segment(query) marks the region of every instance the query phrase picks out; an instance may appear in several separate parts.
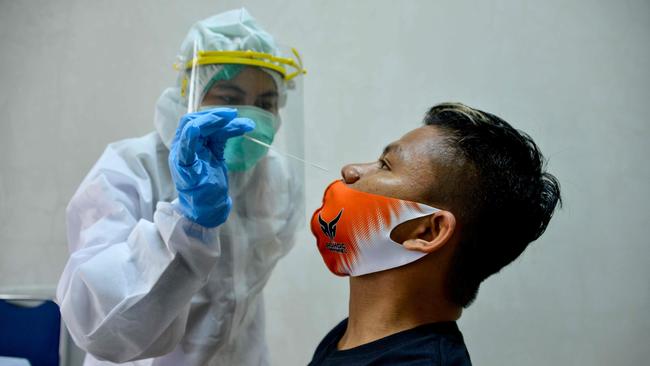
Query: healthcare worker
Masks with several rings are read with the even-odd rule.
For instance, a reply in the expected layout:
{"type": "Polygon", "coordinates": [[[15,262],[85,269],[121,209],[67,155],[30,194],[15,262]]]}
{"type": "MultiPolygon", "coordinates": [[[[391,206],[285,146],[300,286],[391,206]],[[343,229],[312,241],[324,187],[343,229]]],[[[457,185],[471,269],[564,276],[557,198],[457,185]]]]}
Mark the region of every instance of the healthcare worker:
{"type": "Polygon", "coordinates": [[[264,334],[263,288],[277,261],[291,249],[295,230],[304,216],[303,178],[281,151],[296,155],[302,146],[302,121],[288,112],[293,98],[295,110],[301,111],[299,94],[291,95],[299,89],[298,76],[304,73],[296,51],[285,58],[269,33],[261,29],[245,9],[226,12],[196,23],[182,44],[177,67],[180,71],[177,85],[164,91],[156,104],[155,133],[110,144],[75,193],[67,209],[67,229],[71,254],[58,285],[57,296],[62,315],[75,343],[87,352],[85,365],[102,365],[127,362],[132,365],[259,365],[269,363],[264,334]]]}

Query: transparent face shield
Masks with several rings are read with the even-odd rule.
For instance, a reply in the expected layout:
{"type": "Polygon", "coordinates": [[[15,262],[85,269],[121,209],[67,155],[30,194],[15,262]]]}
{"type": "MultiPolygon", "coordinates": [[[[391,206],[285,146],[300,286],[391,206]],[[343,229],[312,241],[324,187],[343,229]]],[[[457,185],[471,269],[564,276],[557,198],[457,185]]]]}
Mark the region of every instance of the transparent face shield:
{"type": "Polygon", "coordinates": [[[244,216],[247,220],[240,222],[240,226],[254,225],[245,230],[254,236],[281,237],[280,230],[288,234],[306,227],[307,217],[304,206],[304,195],[305,175],[311,171],[323,171],[321,165],[305,161],[302,78],[305,73],[298,52],[294,49],[280,49],[279,55],[252,51],[221,51],[201,50],[195,44],[193,58],[176,63],[180,73],[181,97],[186,100],[188,113],[219,107],[237,108],[238,116],[248,118],[255,122],[255,129],[243,136],[229,139],[225,145],[224,156],[229,173],[230,194],[233,200],[233,209],[238,215],[230,215],[228,221],[234,221],[244,216]]]}
{"type": "Polygon", "coordinates": [[[187,102],[187,113],[218,107],[230,107],[238,109],[238,116],[252,119],[256,124],[255,130],[227,144],[225,156],[230,172],[250,170],[270,149],[294,160],[319,168],[318,164],[304,162],[304,136],[302,82],[302,77],[305,73],[299,54],[295,49],[282,49],[281,54],[288,57],[250,50],[238,51],[221,51],[201,50],[195,43],[193,59],[180,61],[181,95],[187,102]]]}

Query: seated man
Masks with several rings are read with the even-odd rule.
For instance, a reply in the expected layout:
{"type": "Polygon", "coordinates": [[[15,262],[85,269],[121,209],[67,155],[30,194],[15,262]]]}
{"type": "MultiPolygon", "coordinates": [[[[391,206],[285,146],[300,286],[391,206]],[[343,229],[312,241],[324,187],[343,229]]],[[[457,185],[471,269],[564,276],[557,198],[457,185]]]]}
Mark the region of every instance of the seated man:
{"type": "Polygon", "coordinates": [[[472,365],[461,333],[455,322],[476,297],[481,282],[517,258],[527,246],[544,232],[560,198],[559,184],[554,176],[544,171],[543,156],[531,138],[494,115],[459,104],[447,103],[431,107],[424,119],[424,124],[388,146],[376,162],[345,165],[342,170],[343,180],[332,183],[325,192],[323,206],[314,213],[311,226],[320,252],[328,268],[337,275],[350,276],[349,317],[330,331],[317,347],[310,365],[472,365]]]}

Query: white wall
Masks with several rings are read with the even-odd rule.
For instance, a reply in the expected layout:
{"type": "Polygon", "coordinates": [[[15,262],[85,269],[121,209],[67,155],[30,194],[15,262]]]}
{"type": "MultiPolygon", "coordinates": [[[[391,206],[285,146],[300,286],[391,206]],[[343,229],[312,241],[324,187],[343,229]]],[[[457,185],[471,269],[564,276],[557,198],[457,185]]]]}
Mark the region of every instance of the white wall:
{"type": "MultiPolygon", "coordinates": [[[[548,167],[562,182],[565,205],[551,223],[546,234],[517,261],[484,284],[477,301],[459,321],[476,365],[642,365],[649,359],[650,314],[649,257],[650,200],[649,127],[646,106],[650,98],[650,4],[646,1],[401,1],[173,1],[2,1],[0,6],[0,287],[54,287],[67,257],[63,208],[79,183],[108,142],[145,133],[152,130],[153,105],[161,90],[175,80],[170,64],[191,22],[220,11],[244,5],[281,41],[299,47],[309,72],[305,80],[306,139],[311,158],[337,168],[344,162],[374,160],[383,145],[417,125],[428,106],[453,99],[496,113],[533,136],[550,160],[548,167]]],[[[322,335],[346,314],[347,282],[326,273],[309,234],[303,232],[298,245],[277,269],[266,290],[269,338],[275,365],[305,365],[322,335]]],[[[308,180],[308,209],[316,208],[327,178],[315,173],[308,180]]]]}

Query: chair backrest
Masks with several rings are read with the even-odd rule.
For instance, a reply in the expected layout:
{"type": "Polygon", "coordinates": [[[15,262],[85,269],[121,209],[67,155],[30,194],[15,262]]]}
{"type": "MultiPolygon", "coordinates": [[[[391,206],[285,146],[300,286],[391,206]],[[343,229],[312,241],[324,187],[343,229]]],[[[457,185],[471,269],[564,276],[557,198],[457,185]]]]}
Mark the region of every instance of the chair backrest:
{"type": "MultiPolygon", "coordinates": [[[[59,366],[59,346],[61,330],[61,320],[58,306],[52,300],[46,300],[35,306],[26,306],[13,301],[7,301],[0,299],[0,355],[4,356],[24,358],[28,360],[32,366],[59,366]]],[[[26,301],[25,304],[41,302],[26,301]]]]}

